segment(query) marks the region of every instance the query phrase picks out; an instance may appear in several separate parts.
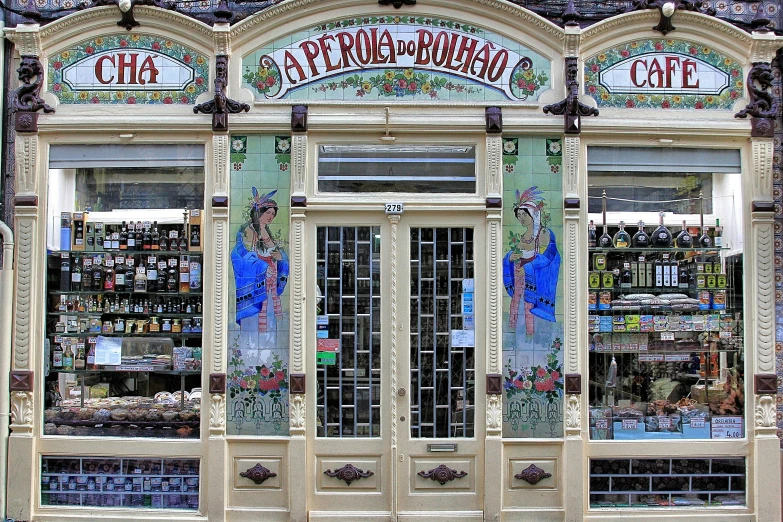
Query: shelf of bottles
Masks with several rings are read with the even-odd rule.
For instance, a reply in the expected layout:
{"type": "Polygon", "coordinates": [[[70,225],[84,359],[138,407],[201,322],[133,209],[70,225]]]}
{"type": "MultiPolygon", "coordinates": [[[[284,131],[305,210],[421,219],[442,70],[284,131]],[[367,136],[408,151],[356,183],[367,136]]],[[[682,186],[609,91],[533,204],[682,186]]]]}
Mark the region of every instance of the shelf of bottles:
{"type": "Polygon", "coordinates": [[[148,508],[197,510],[199,505],[200,465],[199,459],[173,459],[145,458],[42,456],[41,480],[41,505],[46,506],[88,506],[114,508],[148,508]]]}
{"type": "Polygon", "coordinates": [[[742,323],[741,285],[733,284],[741,275],[738,256],[728,256],[723,244],[720,222],[711,230],[703,225],[703,218],[698,226],[683,222],[680,230],[673,233],[665,226],[662,212],[657,227],[646,227],[641,221],[632,236],[622,221],[610,232],[604,214],[601,236],[592,220],[588,228],[589,259],[588,286],[588,340],[590,368],[590,417],[591,439],[697,439],[739,438],[744,436],[743,413],[744,409],[742,323]]]}
{"type": "Polygon", "coordinates": [[[48,296],[46,322],[48,374],[44,433],[52,435],[99,435],[196,437],[198,433],[200,410],[200,379],[202,360],[203,304],[200,220],[185,219],[179,224],[162,224],[138,221],[113,225],[86,221],[86,213],[75,213],[68,223],[63,217],[60,244],[71,248],[48,252],[48,296]]]}

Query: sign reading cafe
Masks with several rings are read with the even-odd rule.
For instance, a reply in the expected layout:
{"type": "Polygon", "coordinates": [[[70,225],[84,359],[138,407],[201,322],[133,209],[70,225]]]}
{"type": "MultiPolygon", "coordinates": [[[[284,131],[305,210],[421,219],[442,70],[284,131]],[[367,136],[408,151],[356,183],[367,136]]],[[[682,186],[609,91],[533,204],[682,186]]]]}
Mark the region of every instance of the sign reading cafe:
{"type": "Polygon", "coordinates": [[[440,74],[452,84],[474,85],[495,91],[504,99],[525,100],[541,89],[549,77],[534,70],[545,64],[547,74],[549,62],[523,48],[508,48],[497,35],[451,22],[447,25],[388,23],[379,23],[362,24],[360,19],[333,24],[336,29],[319,32],[296,33],[285,45],[274,45],[251,55],[255,63],[247,59],[243,62],[246,73],[243,78],[265,99],[280,99],[292,96],[293,92],[311,85],[337,79],[364,94],[376,89],[378,95],[395,95],[428,94],[442,85],[430,76],[440,74]],[[407,76],[394,79],[398,71],[408,71],[407,76]],[[372,73],[383,75],[371,80],[372,73]],[[383,83],[384,75],[390,81],[383,83]],[[425,86],[429,79],[430,90],[425,86]],[[413,74],[418,70],[425,74],[413,74]]]}

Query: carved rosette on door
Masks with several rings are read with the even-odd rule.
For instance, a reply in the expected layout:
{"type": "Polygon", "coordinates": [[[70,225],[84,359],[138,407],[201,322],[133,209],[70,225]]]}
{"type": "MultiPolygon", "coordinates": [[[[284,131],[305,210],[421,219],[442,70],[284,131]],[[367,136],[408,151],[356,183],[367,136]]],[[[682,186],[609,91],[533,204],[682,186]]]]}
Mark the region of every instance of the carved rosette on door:
{"type": "Polygon", "coordinates": [[[371,476],[375,474],[369,470],[365,471],[356,467],[349,463],[333,471],[330,468],[323,472],[328,476],[336,478],[345,481],[348,486],[354,481],[371,476]]]}
{"type": "Polygon", "coordinates": [[[425,471],[418,472],[419,476],[433,480],[438,482],[442,485],[453,480],[465,477],[469,474],[464,471],[457,471],[442,464],[435,468],[425,471]]]}

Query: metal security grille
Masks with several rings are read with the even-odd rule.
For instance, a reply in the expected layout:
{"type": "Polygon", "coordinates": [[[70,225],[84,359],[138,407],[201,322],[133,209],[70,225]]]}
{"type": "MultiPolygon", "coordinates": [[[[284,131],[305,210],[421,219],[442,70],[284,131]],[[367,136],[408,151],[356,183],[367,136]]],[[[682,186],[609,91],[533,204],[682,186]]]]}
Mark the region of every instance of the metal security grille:
{"type": "Polygon", "coordinates": [[[317,283],[318,287],[317,312],[317,338],[318,420],[317,433],[319,437],[380,437],[381,332],[380,301],[380,227],[319,227],[317,231],[317,283]]]}
{"type": "Polygon", "coordinates": [[[418,438],[472,437],[474,432],[475,390],[475,347],[457,347],[452,344],[475,344],[462,342],[452,343],[452,330],[462,332],[471,326],[465,324],[467,317],[463,313],[464,282],[472,281],[474,276],[473,249],[473,230],[469,228],[419,228],[411,230],[410,360],[411,366],[411,437],[418,438]]]}

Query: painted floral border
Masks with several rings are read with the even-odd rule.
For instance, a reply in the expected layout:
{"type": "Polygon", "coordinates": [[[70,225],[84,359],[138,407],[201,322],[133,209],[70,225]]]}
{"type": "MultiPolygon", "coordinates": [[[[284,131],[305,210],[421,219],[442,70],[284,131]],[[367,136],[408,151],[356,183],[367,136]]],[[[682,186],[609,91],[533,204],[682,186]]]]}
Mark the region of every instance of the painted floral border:
{"type": "MultiPolygon", "coordinates": [[[[562,164],[562,140],[559,138],[547,138],[545,141],[545,155],[552,173],[558,173],[562,164]]],[[[503,162],[506,173],[510,173],[514,172],[519,158],[518,138],[503,138],[503,162]]]]}
{"type": "Polygon", "coordinates": [[[633,41],[605,50],[587,59],[584,66],[584,80],[586,93],[594,97],[599,106],[635,108],[690,109],[701,109],[724,110],[732,108],[736,100],[743,95],[744,79],[742,66],[734,60],[704,45],[681,40],[663,39],[633,41]],[[643,93],[631,94],[610,94],[607,89],[599,84],[598,79],[600,72],[627,58],[654,52],[675,53],[700,59],[729,74],[731,79],[730,86],[719,95],[647,94],[643,93]]]}
{"type": "Polygon", "coordinates": [[[47,88],[64,104],[194,104],[197,97],[208,90],[209,70],[209,58],[176,42],[155,36],[134,34],[128,35],[121,34],[103,36],[81,42],[73,47],[54,54],[49,60],[47,88]],[[94,54],[109,50],[123,48],[144,50],[158,52],[187,64],[194,68],[194,81],[181,90],[165,91],[107,91],[103,90],[73,91],[62,79],[62,70],[67,66],[94,54]]]}
{"type": "Polygon", "coordinates": [[[478,27],[463,23],[457,22],[452,20],[429,17],[399,16],[371,16],[369,17],[358,17],[334,21],[319,25],[313,28],[312,31],[318,33],[329,31],[336,29],[378,24],[396,24],[411,25],[416,24],[435,27],[447,28],[453,30],[460,30],[466,33],[478,35],[484,34],[484,30],[478,27]]]}
{"type": "Polygon", "coordinates": [[[562,364],[559,359],[559,353],[562,347],[562,342],[560,338],[555,338],[551,345],[551,351],[547,356],[547,362],[545,366],[538,366],[515,369],[511,367],[511,360],[507,363],[504,387],[506,394],[506,399],[519,398],[523,399],[536,396],[546,399],[550,404],[562,398],[564,390],[562,364]]]}

